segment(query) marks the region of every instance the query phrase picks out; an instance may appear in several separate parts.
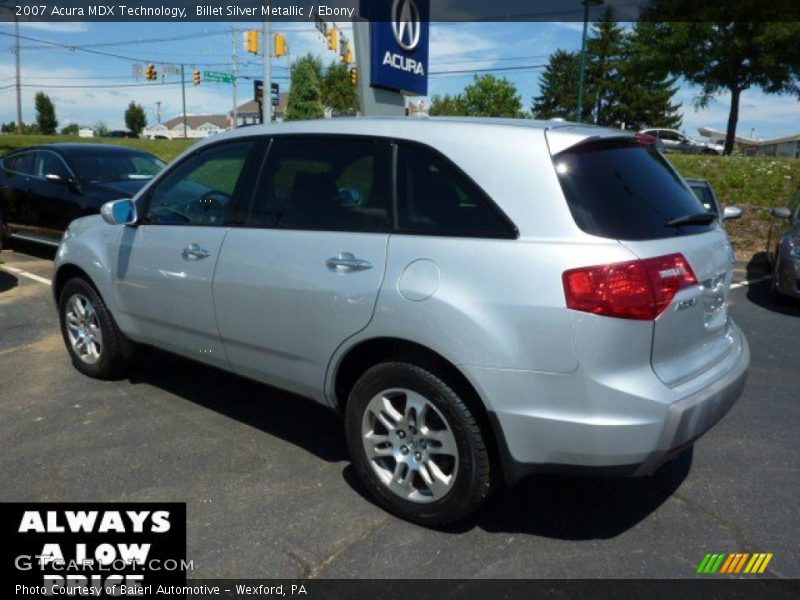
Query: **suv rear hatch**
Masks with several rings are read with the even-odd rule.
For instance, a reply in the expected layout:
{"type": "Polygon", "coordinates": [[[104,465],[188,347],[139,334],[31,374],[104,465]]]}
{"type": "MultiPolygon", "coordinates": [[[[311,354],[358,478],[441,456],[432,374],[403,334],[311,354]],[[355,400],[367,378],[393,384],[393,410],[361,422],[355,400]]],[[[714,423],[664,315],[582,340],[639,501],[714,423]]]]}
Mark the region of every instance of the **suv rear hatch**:
{"type": "Polygon", "coordinates": [[[734,346],[728,315],[728,298],[733,266],[731,245],[713,215],[709,215],[687,185],[666,159],[650,144],[643,143],[633,136],[608,136],[607,129],[603,137],[584,137],[575,144],[576,132],[548,132],[548,140],[558,152],[553,155],[554,165],[575,223],[585,232],[599,237],[616,239],[639,259],[638,264],[604,265],[589,271],[589,277],[571,280],[577,287],[571,289],[565,272],[565,290],[569,307],[617,317],[653,320],[651,363],[656,374],[666,385],[675,386],[705,371],[723,359],[734,346]],[[641,297],[652,298],[650,311],[625,311],[634,287],[641,297]],[[607,310],[603,305],[618,289],[628,295],[607,310]],[[571,291],[580,294],[586,291],[587,297],[570,298],[571,291]],[[591,294],[600,295],[601,304],[592,303],[591,294]],[[618,285],[622,272],[625,286],[618,285]]]}

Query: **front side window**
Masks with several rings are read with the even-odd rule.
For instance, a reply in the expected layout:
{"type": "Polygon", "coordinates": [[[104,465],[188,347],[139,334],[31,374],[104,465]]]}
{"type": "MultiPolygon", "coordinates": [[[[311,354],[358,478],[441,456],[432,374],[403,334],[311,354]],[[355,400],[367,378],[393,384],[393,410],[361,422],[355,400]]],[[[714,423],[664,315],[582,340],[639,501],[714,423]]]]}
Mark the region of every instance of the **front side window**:
{"type": "Polygon", "coordinates": [[[59,156],[52,152],[46,151],[37,151],[34,163],[34,175],[40,178],[44,178],[48,175],[56,175],[64,180],[68,179],[70,175],[63,161],[59,156]]]}
{"type": "Polygon", "coordinates": [[[151,194],[145,221],[150,224],[219,226],[224,225],[238,188],[242,183],[245,164],[255,143],[251,140],[212,146],[185,160],[158,182],[151,194]]]}
{"type": "Polygon", "coordinates": [[[455,167],[448,159],[423,146],[402,143],[398,145],[397,170],[398,202],[398,223],[401,233],[513,238],[516,233],[513,228],[480,188],[455,167]]]}
{"type": "Polygon", "coordinates": [[[329,136],[299,136],[295,137],[277,137],[273,139],[265,166],[257,186],[247,222],[250,227],[365,232],[388,232],[391,226],[391,149],[387,143],[366,138],[329,136]]]}

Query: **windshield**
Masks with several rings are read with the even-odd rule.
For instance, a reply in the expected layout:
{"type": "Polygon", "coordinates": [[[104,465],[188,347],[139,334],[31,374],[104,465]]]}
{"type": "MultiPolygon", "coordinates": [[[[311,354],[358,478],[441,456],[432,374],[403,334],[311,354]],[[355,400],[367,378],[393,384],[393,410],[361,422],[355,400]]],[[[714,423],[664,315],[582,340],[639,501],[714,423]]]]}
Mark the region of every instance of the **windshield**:
{"type": "Polygon", "coordinates": [[[78,175],[84,180],[91,183],[105,183],[134,180],[149,180],[164,167],[165,163],[153,156],[145,153],[102,152],[82,152],[74,155],[70,159],[78,175]]]}
{"type": "Polygon", "coordinates": [[[638,240],[657,239],[711,231],[716,225],[694,223],[669,227],[668,222],[677,218],[706,213],[705,209],[680,176],[654,146],[639,144],[632,138],[590,141],[576,145],[554,156],[553,160],[557,174],[575,222],[584,232],[603,237],[624,240],[638,240]]]}

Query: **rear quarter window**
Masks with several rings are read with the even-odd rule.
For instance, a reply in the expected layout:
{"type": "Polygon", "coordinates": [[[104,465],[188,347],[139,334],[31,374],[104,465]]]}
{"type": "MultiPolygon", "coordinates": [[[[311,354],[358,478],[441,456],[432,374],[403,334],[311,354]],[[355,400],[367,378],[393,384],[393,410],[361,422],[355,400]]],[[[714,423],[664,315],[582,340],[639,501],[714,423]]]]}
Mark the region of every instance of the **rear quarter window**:
{"type": "Polygon", "coordinates": [[[678,217],[706,212],[705,208],[666,159],[652,146],[644,145],[628,138],[585,142],[561,152],[553,157],[555,169],[574,220],[583,231],[596,236],[624,240],[642,240],[666,238],[707,232],[715,228],[716,224],[668,226],[667,221],[678,217]]]}

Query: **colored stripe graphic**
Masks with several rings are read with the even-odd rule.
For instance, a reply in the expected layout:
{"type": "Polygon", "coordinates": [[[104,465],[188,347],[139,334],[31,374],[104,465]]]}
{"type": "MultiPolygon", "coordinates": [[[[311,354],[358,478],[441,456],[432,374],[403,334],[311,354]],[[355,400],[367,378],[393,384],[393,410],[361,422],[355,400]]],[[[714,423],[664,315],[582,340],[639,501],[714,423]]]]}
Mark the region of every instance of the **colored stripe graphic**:
{"type": "Polygon", "coordinates": [[[773,553],[740,553],[725,554],[727,553],[707,553],[699,565],[696,572],[699,574],[738,574],[742,573],[747,574],[759,574],[764,573],[773,556],[773,553]]]}

